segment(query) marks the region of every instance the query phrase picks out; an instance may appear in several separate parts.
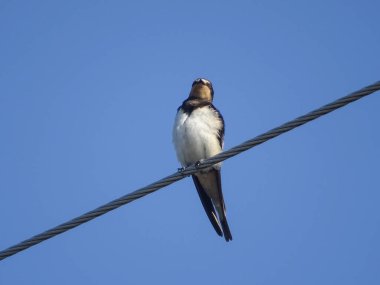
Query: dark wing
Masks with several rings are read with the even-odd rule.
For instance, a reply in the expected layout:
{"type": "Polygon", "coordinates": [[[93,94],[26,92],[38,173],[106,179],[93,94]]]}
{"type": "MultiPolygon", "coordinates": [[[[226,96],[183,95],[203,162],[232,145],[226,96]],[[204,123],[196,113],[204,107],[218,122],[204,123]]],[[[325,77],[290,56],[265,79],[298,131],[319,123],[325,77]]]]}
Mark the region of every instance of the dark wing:
{"type": "Polygon", "coordinates": [[[222,124],[221,130],[220,128],[218,131],[218,137],[219,143],[222,149],[223,147],[224,138],[225,132],[225,124],[224,119],[219,110],[212,104],[210,104],[210,108],[214,110],[216,113],[219,119],[221,120],[222,124]]]}
{"type": "Polygon", "coordinates": [[[192,175],[192,178],[196,187],[198,193],[203,206],[208,217],[215,230],[219,236],[223,236],[223,234],[222,229],[217,217],[212,201],[206,193],[199,181],[197,177],[194,175],[192,175]]]}
{"type": "Polygon", "coordinates": [[[225,240],[228,241],[232,240],[232,235],[230,230],[228,224],[226,216],[226,209],[223,196],[221,182],[221,174],[220,169],[214,169],[210,171],[213,172],[215,174],[217,181],[218,194],[220,201],[221,206],[222,204],[222,210],[220,214],[219,212],[219,216],[224,235],[225,240]]]}

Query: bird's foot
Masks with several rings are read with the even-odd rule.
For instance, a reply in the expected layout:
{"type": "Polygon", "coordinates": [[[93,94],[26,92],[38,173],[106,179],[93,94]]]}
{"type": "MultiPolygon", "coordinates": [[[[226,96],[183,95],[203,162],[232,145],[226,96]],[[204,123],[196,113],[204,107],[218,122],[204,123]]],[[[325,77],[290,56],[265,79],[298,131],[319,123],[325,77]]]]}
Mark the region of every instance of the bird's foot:
{"type": "Polygon", "coordinates": [[[183,167],[179,168],[177,170],[178,173],[181,173],[186,169],[183,167]]]}
{"type": "Polygon", "coordinates": [[[202,160],[198,160],[195,164],[195,167],[198,168],[199,168],[204,159],[200,159],[202,160]]]}
{"type": "Polygon", "coordinates": [[[188,175],[184,174],[184,172],[186,169],[186,167],[180,167],[182,168],[178,168],[177,171],[179,174],[182,174],[182,176],[187,176],[187,177],[191,175],[188,175]]]}

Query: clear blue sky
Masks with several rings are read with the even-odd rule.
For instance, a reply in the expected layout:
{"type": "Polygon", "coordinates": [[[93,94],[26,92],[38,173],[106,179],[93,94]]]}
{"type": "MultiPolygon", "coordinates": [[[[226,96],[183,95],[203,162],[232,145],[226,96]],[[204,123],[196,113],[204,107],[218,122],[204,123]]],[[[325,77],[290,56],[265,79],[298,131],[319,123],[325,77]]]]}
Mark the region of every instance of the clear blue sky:
{"type": "MultiPolygon", "coordinates": [[[[192,82],[196,77],[206,77],[214,83],[216,104],[226,120],[225,148],[229,148],[289,120],[380,79],[380,34],[379,1],[51,1],[4,1],[0,2],[0,249],[3,249],[174,172],[179,167],[171,140],[171,132],[176,109],[187,96],[192,82]]],[[[235,240],[227,243],[216,235],[204,212],[191,180],[186,179],[0,262],[0,284],[208,284],[380,284],[380,149],[380,92],[368,97],[223,163],[222,177],[229,222],[235,240]]]]}

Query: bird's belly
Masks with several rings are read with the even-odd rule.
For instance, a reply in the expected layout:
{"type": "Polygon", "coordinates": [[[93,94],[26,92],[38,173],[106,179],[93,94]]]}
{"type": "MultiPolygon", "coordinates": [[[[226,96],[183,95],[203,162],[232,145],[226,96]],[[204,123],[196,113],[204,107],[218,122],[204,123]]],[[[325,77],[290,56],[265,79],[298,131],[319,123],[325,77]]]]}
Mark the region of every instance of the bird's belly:
{"type": "Polygon", "coordinates": [[[200,160],[208,157],[208,153],[206,142],[208,138],[200,133],[198,132],[194,132],[194,130],[190,129],[186,129],[185,131],[182,149],[182,151],[184,154],[186,164],[192,164],[200,160]]]}
{"type": "Polygon", "coordinates": [[[177,151],[177,155],[180,161],[183,166],[187,166],[197,162],[201,160],[212,156],[218,154],[221,150],[220,144],[217,135],[217,129],[210,127],[209,123],[198,119],[189,117],[183,122],[178,124],[176,129],[175,142],[176,147],[177,151]]]}

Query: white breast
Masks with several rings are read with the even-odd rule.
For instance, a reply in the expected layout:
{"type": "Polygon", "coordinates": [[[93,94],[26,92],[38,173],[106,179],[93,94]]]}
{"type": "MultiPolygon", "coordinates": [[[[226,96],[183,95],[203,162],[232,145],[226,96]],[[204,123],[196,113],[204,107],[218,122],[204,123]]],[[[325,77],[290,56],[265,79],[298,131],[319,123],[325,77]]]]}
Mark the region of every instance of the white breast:
{"type": "Polygon", "coordinates": [[[177,157],[182,166],[185,167],[190,165],[198,161],[215,155],[222,151],[218,138],[219,134],[218,132],[222,127],[222,122],[215,111],[207,106],[198,108],[189,115],[180,110],[179,111],[176,116],[173,130],[173,142],[175,146],[177,157]]]}

